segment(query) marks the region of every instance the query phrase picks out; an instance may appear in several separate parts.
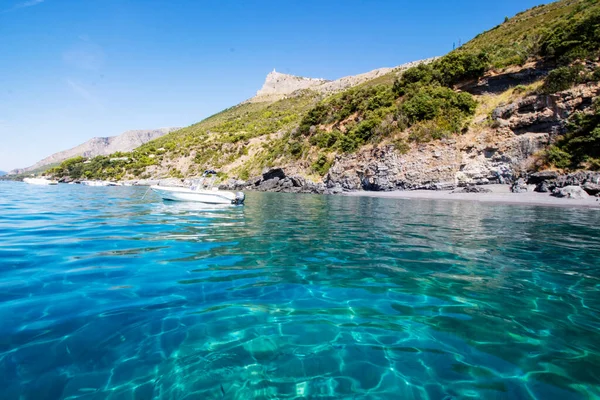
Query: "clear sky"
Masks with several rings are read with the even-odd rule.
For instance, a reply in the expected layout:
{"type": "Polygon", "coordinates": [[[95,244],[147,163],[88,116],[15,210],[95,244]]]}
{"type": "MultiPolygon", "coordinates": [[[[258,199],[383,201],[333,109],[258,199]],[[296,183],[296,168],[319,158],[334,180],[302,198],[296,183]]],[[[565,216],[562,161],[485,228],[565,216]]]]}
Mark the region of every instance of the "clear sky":
{"type": "Polygon", "coordinates": [[[502,22],[505,17],[539,4],[541,0],[505,0],[501,1],[455,0],[406,1],[402,0],[283,0],[276,1],[225,0],[0,0],[0,171],[29,166],[44,157],[79,144],[95,136],[113,136],[126,130],[189,125],[252,96],[260,88],[267,73],[274,68],[281,72],[317,78],[333,79],[447,53],[458,40],[464,41],[502,22]]]}

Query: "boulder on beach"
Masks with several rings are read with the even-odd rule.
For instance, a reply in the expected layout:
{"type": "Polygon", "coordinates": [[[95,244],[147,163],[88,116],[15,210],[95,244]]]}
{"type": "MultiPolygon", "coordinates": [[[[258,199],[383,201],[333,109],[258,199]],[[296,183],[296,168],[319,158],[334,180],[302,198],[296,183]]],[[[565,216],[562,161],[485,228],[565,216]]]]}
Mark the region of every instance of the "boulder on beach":
{"type": "Polygon", "coordinates": [[[523,193],[528,191],[527,183],[526,182],[523,178],[520,178],[514,182],[511,187],[511,192],[514,193],[523,193]]]}
{"type": "Polygon", "coordinates": [[[561,198],[578,199],[583,199],[590,198],[586,191],[579,186],[566,186],[562,188],[557,188],[552,192],[552,196],[561,198]]]}

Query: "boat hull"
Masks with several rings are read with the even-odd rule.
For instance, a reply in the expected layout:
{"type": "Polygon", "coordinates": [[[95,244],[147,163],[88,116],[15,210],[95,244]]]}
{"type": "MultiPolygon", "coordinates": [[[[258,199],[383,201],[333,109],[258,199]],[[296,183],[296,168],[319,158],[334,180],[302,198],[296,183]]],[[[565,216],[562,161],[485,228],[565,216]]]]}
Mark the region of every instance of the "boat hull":
{"type": "Polygon", "coordinates": [[[209,204],[242,204],[244,200],[243,194],[237,194],[232,192],[215,190],[192,190],[188,188],[164,187],[156,186],[152,186],[151,189],[165,200],[175,201],[194,202],[209,204]]]}
{"type": "Polygon", "coordinates": [[[42,178],[25,178],[24,177],[23,182],[30,184],[37,185],[56,185],[59,183],[56,181],[50,180],[42,178]]]}
{"type": "Polygon", "coordinates": [[[81,181],[80,184],[84,186],[99,187],[103,187],[110,186],[110,183],[105,181],[81,181]]]}

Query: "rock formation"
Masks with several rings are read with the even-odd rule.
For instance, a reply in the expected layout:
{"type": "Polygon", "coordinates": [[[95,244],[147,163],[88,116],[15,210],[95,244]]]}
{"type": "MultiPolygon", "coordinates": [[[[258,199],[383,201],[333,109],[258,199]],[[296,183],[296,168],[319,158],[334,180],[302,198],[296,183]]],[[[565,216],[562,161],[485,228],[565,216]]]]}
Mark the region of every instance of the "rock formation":
{"type": "Polygon", "coordinates": [[[302,77],[280,73],[274,70],[268,74],[262,87],[253,99],[255,101],[274,101],[282,98],[287,95],[299,90],[307,89],[327,83],[329,81],[323,79],[319,79],[302,77]]]}
{"type": "Polygon", "coordinates": [[[251,98],[249,102],[256,102],[275,101],[291,95],[295,92],[308,89],[325,94],[330,94],[344,90],[392,72],[400,73],[407,69],[423,63],[430,63],[437,58],[431,58],[429,59],[421,60],[408,63],[392,68],[383,68],[377,69],[361,74],[343,77],[333,81],[329,81],[324,79],[309,78],[280,73],[274,70],[268,74],[262,87],[257,93],[255,97],[251,98]]]}
{"type": "Polygon", "coordinates": [[[600,84],[586,84],[552,95],[533,95],[505,106],[497,107],[492,113],[493,128],[474,127],[467,134],[434,142],[414,145],[406,154],[399,153],[392,144],[362,149],[353,154],[337,156],[324,181],[328,188],[338,187],[344,190],[371,190],[380,191],[426,189],[446,189],[474,184],[501,183],[512,183],[520,171],[530,170],[533,154],[543,149],[565,130],[567,117],[575,111],[588,109],[593,99],[600,94],[600,84]]]}

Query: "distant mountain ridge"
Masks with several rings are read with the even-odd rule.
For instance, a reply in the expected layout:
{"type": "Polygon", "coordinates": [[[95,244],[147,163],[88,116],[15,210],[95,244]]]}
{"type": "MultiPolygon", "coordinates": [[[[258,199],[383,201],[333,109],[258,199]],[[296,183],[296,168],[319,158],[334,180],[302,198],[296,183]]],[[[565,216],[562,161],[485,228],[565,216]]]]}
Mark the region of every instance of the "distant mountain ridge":
{"type": "Polygon", "coordinates": [[[128,152],[150,141],[177,130],[181,128],[175,127],[164,128],[145,130],[133,130],[127,131],[118,136],[106,137],[96,137],[89,140],[84,143],[70,149],[55,153],[41,160],[29,167],[21,169],[16,169],[10,172],[12,174],[19,174],[32,171],[42,167],[57,164],[70,158],[79,156],[88,157],[93,157],[101,155],[108,155],[117,152],[128,152]]]}
{"type": "Polygon", "coordinates": [[[0,176],[3,176],[7,174],[8,173],[4,171],[0,171],[0,176]]]}

